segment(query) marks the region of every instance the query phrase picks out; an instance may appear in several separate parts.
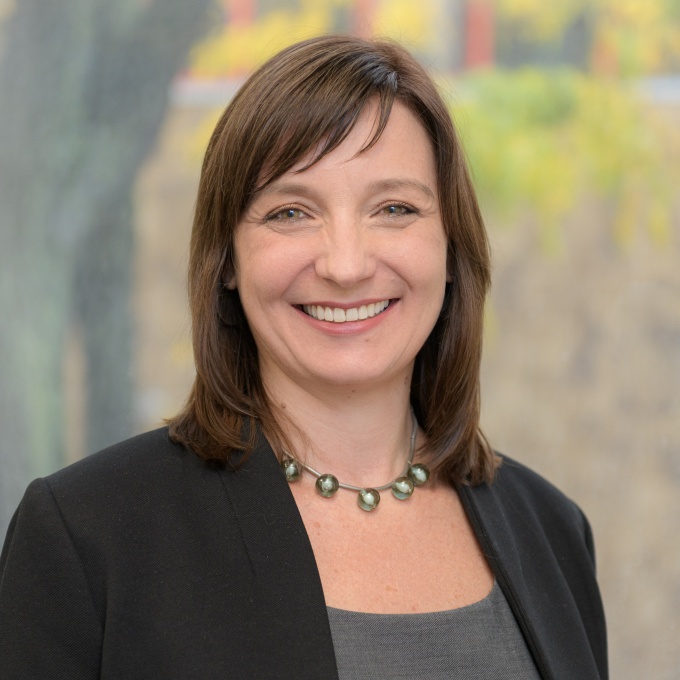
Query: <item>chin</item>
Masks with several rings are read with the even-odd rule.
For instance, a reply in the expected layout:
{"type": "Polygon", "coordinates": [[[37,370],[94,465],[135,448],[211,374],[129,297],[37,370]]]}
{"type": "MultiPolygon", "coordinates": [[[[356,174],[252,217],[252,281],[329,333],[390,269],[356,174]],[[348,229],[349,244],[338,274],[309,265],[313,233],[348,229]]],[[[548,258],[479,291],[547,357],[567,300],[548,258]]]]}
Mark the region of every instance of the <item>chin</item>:
{"type": "Polygon", "coordinates": [[[362,362],[361,366],[344,367],[338,366],[332,371],[314,372],[309,378],[320,386],[325,384],[329,387],[341,387],[363,389],[369,389],[391,384],[397,380],[401,383],[406,372],[405,368],[401,370],[377,371],[370,372],[366,370],[366,364],[362,362]]]}

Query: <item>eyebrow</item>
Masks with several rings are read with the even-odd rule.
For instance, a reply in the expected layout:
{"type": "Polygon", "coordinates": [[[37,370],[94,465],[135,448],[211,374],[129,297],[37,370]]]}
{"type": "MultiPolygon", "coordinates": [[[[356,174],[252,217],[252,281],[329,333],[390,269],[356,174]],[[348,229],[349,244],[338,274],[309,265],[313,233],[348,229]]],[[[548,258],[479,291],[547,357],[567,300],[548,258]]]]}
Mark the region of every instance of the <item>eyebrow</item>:
{"type": "MultiPolygon", "coordinates": [[[[372,182],[367,185],[368,192],[376,193],[382,191],[395,190],[407,188],[416,190],[424,194],[432,200],[436,200],[435,192],[426,184],[418,180],[412,179],[386,179],[372,182]]],[[[305,184],[291,182],[283,182],[279,183],[275,181],[254,193],[256,197],[276,194],[293,193],[308,196],[316,192],[305,184]]]]}
{"type": "Polygon", "coordinates": [[[373,182],[368,185],[368,189],[375,192],[394,189],[400,189],[407,188],[414,189],[426,195],[435,201],[436,196],[432,189],[426,184],[414,179],[387,179],[373,182]]]}
{"type": "Polygon", "coordinates": [[[303,184],[291,182],[279,182],[275,181],[254,192],[254,198],[275,194],[284,194],[288,193],[299,194],[306,196],[310,195],[314,193],[310,188],[303,184]]]}

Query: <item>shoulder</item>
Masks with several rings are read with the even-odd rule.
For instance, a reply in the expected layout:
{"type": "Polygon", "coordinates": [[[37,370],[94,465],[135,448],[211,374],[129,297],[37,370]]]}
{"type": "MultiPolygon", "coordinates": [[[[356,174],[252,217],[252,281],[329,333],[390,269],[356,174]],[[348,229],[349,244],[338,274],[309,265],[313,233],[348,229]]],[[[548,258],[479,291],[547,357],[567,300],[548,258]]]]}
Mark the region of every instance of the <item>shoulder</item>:
{"type": "Polygon", "coordinates": [[[78,548],[97,546],[97,551],[107,542],[120,551],[133,543],[152,543],[173,527],[177,532],[180,526],[210,515],[220,503],[223,486],[220,472],[208,466],[195,454],[170,440],[166,427],[131,438],[107,448],[30,484],[17,511],[17,523],[37,532],[45,530],[46,521],[62,525],[78,548]]]}
{"type": "Polygon", "coordinates": [[[103,449],[44,478],[43,482],[56,497],[77,496],[83,499],[96,496],[99,506],[109,498],[139,494],[166,493],[178,484],[187,485],[206,465],[193,453],[171,441],[167,428],[160,428],[136,436],[103,449]]]}
{"type": "Polygon", "coordinates": [[[46,477],[48,483],[57,485],[75,483],[82,479],[92,480],[103,475],[108,478],[123,469],[127,472],[141,473],[146,470],[152,471],[171,466],[188,453],[184,448],[172,442],[169,437],[168,428],[164,427],[126,439],[86,457],[46,477]]]}
{"type": "Polygon", "coordinates": [[[501,526],[519,539],[546,542],[556,548],[585,550],[594,561],[594,553],[592,535],[588,521],[579,506],[555,486],[530,468],[507,456],[501,455],[501,462],[493,482],[463,489],[461,495],[468,500],[468,510],[476,516],[492,531],[501,526]]]}
{"type": "Polygon", "coordinates": [[[7,539],[49,545],[56,543],[78,556],[100,603],[105,601],[102,575],[113,572],[131,575],[134,570],[145,570],[150,563],[169,562],[178,548],[199,554],[202,546],[211,545],[220,538],[238,540],[238,529],[226,497],[221,469],[208,465],[194,453],[171,441],[166,427],[130,439],[107,448],[44,478],[37,479],[29,485],[16,513],[7,539]]]}
{"type": "Polygon", "coordinates": [[[567,520],[581,521],[582,513],[577,504],[549,481],[530,468],[507,456],[501,455],[502,464],[499,466],[496,477],[490,486],[497,495],[516,508],[528,511],[540,511],[544,517],[546,512],[551,516],[559,516],[567,520]]]}

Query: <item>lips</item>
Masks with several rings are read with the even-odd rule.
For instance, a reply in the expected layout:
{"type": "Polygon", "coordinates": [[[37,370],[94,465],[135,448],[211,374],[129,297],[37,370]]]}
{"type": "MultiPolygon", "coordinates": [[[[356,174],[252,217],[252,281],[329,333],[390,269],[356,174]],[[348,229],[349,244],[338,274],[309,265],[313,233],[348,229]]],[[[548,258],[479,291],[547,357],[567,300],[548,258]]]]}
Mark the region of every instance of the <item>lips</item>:
{"type": "Polygon", "coordinates": [[[390,299],[346,309],[344,308],[317,305],[302,305],[302,310],[308,315],[315,319],[338,323],[364,320],[375,316],[383,312],[390,305],[390,299]]]}

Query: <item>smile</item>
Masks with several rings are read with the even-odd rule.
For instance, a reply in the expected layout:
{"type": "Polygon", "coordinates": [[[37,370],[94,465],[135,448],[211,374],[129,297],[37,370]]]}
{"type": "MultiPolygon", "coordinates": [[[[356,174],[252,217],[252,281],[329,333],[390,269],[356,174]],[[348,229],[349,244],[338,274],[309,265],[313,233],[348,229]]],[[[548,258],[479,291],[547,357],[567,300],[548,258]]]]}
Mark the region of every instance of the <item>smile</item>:
{"type": "Polygon", "coordinates": [[[340,323],[363,320],[373,317],[383,312],[390,305],[390,300],[383,300],[383,301],[354,308],[345,309],[336,307],[334,308],[317,305],[302,305],[302,310],[308,315],[319,320],[323,320],[336,323],[340,323]]]}

